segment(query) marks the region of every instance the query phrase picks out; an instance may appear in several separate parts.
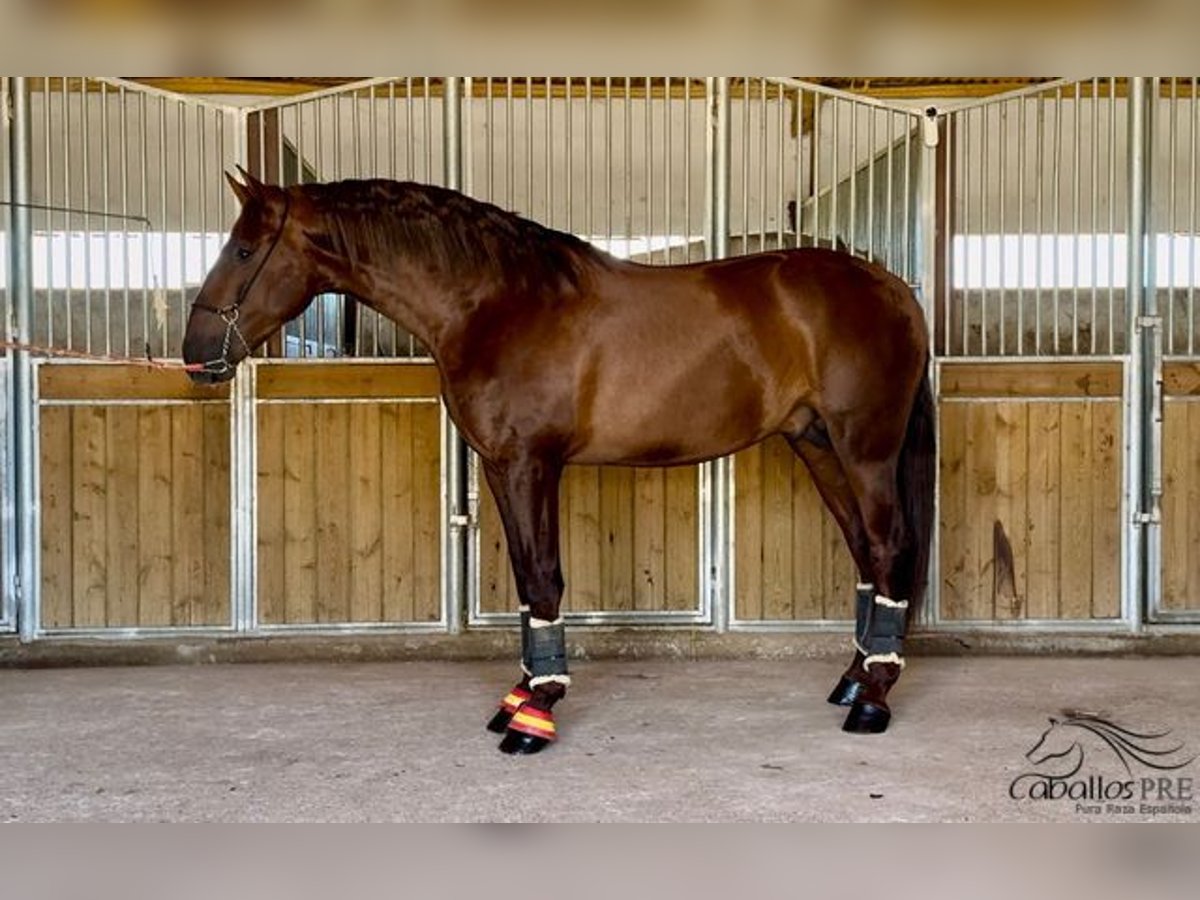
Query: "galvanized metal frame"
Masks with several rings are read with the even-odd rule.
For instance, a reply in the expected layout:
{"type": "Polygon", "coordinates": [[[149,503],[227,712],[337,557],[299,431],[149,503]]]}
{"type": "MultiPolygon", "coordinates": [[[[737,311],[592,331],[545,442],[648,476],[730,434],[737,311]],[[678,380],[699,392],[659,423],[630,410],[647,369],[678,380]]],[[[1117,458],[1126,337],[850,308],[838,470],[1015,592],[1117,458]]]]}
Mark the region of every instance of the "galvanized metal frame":
{"type": "MultiPolygon", "coordinates": [[[[726,495],[719,487],[724,460],[697,466],[698,591],[695,607],[684,610],[642,611],[563,611],[564,618],[571,625],[615,626],[623,625],[690,626],[711,625],[722,630],[724,541],[717,529],[727,518],[720,509],[726,495]]],[[[728,124],[727,96],[724,116],[719,113],[726,79],[707,78],[704,97],[691,94],[690,81],[685,80],[684,103],[703,100],[707,106],[705,159],[704,240],[706,258],[715,258],[728,237],[727,227],[717,235],[710,227],[722,217],[713,215],[713,204],[720,195],[713,185],[722,165],[713,163],[721,142],[718,132],[724,129],[727,160],[728,124]]],[[[510,627],[518,622],[517,611],[491,612],[482,610],[478,507],[480,487],[478,458],[470,452],[466,476],[466,507],[470,524],[467,585],[467,625],[473,628],[510,627]]],[[[630,80],[626,80],[624,150],[626,215],[631,223],[632,157],[640,149],[647,174],[646,234],[652,235],[658,203],[667,204],[663,220],[669,231],[672,166],[673,160],[666,158],[661,193],[655,194],[653,126],[649,99],[643,111],[646,143],[635,150],[630,129],[634,113],[628,103],[630,80]]],[[[572,158],[571,151],[573,112],[569,104],[565,113],[568,157],[566,177],[566,222],[555,221],[554,173],[547,155],[545,178],[545,224],[572,230],[576,218],[572,195],[572,158]]],[[[486,162],[487,193],[493,189],[493,131],[489,127],[487,141],[480,147],[474,143],[473,121],[468,119],[462,159],[465,190],[474,194],[475,153],[480,153],[486,162]]],[[[589,224],[595,219],[592,198],[601,192],[592,185],[590,140],[588,142],[583,212],[589,224]]],[[[603,194],[607,204],[603,233],[613,240],[612,204],[615,198],[611,167],[603,194]]],[[[511,143],[513,130],[512,78],[506,79],[506,134],[511,143]]],[[[691,204],[687,190],[690,156],[685,156],[684,231],[690,233],[691,204]]],[[[512,186],[516,157],[508,147],[507,203],[511,208],[516,203],[512,186]]],[[[546,135],[552,135],[554,108],[547,88],[546,135]]],[[[526,202],[533,205],[533,181],[527,172],[526,202]]],[[[584,97],[590,101],[597,98],[590,80],[584,86],[584,97]]],[[[609,105],[605,140],[611,144],[612,111],[609,105]]],[[[532,168],[534,151],[532,141],[526,145],[526,163],[532,168]]],[[[662,130],[666,148],[670,149],[672,134],[669,124],[662,130]]],[[[534,128],[531,109],[525,108],[527,129],[534,128]]],[[[611,102],[613,91],[611,79],[606,79],[605,94],[611,102]]],[[[691,132],[685,123],[684,146],[690,149],[691,132]]],[[[671,108],[669,99],[665,101],[663,115],[669,119],[671,108]]],[[[672,259],[673,247],[664,247],[662,256],[672,259]]],[[[593,119],[586,117],[585,135],[590,134],[593,119]]],[[[493,97],[489,80],[484,89],[489,102],[493,97]]],[[[529,93],[535,84],[527,78],[524,86],[529,93]]],[[[572,95],[568,78],[568,102],[572,95]]]]}
{"type": "MultiPolygon", "coordinates": [[[[814,204],[814,240],[827,237],[819,215],[821,197],[831,197],[830,218],[826,224],[830,241],[839,238],[837,192],[841,186],[839,161],[849,161],[844,183],[851,185],[847,226],[851,245],[857,233],[857,173],[865,169],[866,191],[875,190],[875,165],[886,159],[890,180],[893,142],[889,133],[886,150],[879,154],[872,143],[864,160],[860,158],[857,125],[857,108],[897,115],[918,123],[925,114],[924,110],[849,93],[790,78],[759,78],[762,97],[769,86],[795,92],[797,115],[805,93],[835,102],[831,131],[831,172],[829,185],[821,186],[820,156],[814,156],[810,202],[814,204]],[[848,106],[853,114],[847,160],[839,160],[837,105],[848,106]]],[[[733,512],[737,494],[736,473],[731,457],[714,462],[718,476],[713,504],[714,536],[719,542],[722,566],[717,569],[720,629],[750,633],[844,631],[854,615],[850,596],[846,598],[846,618],[787,620],[738,618],[736,607],[736,533],[733,512]]],[[[924,281],[934,271],[935,245],[932,237],[933,229],[933,143],[926,143],[919,171],[923,176],[918,184],[902,184],[903,193],[915,195],[919,218],[903,236],[890,235],[903,249],[903,271],[916,268],[910,281],[924,281]]],[[[717,151],[714,164],[714,232],[723,236],[713,243],[721,257],[728,254],[730,220],[729,203],[730,186],[729,131],[732,123],[728,79],[724,79],[725,100],[714,128],[719,135],[717,147],[725,147],[723,156],[717,151]]],[[[800,171],[797,163],[795,233],[798,241],[804,226],[803,202],[800,193],[800,171]]],[[[867,249],[874,250],[873,202],[867,202],[867,249]]],[[[813,143],[821,139],[819,111],[814,111],[813,143]]],[[[923,305],[928,305],[927,293],[917,286],[923,305]]],[[[749,84],[746,80],[743,104],[749,101],[749,84]]],[[[872,117],[868,140],[875,140],[872,117]]],[[[743,183],[743,206],[750,186],[743,183]]],[[[936,594],[936,580],[930,579],[931,593],[936,594]]],[[[936,608],[936,596],[925,608],[936,608]]],[[[776,161],[782,178],[783,159],[776,161]]],[[[892,209],[890,192],[887,200],[889,216],[892,209]]],[[[905,158],[905,172],[907,178],[910,160],[905,158]]],[[[748,168],[743,169],[743,182],[748,176],[748,168]]],[[[889,180],[883,187],[896,187],[889,180]]],[[[889,259],[895,248],[888,247],[889,259]]]]}
{"type": "MultiPolygon", "coordinates": [[[[350,623],[343,625],[262,625],[258,620],[256,594],[256,409],[262,403],[255,390],[258,367],[285,362],[255,359],[235,379],[231,400],[231,458],[238,461],[231,482],[231,607],[228,627],[42,629],[38,617],[40,579],[37,456],[37,367],[25,352],[11,352],[11,381],[3,386],[8,400],[0,426],[7,429],[4,573],[10,625],[14,614],[23,640],[56,637],[130,638],[240,634],[456,631],[463,626],[511,625],[513,614],[479,614],[478,471],[463,457],[463,445],[442,411],[442,619],[429,623],[350,623]]],[[[1161,487],[1161,434],[1154,417],[1161,404],[1162,341],[1155,291],[1141,290],[1137,302],[1128,302],[1128,354],[1087,358],[1122,362],[1125,375],[1122,520],[1131,524],[1123,531],[1121,617],[1092,620],[943,620],[938,612],[937,580],[932,578],[926,626],[931,631],[979,630],[1025,634],[1048,632],[1108,633],[1143,629],[1147,612],[1151,628],[1187,631],[1194,614],[1160,610],[1161,527],[1155,514],[1161,487]]],[[[583,625],[685,625],[749,631],[844,631],[846,620],[737,621],[733,607],[733,466],[727,458],[702,466],[699,473],[700,595],[696,609],[676,612],[568,614],[569,621],[583,625]]],[[[786,78],[771,78],[765,83],[926,119],[915,231],[917,276],[924,285],[936,284],[938,259],[933,237],[938,218],[934,142],[947,115],[970,107],[1052,92],[1078,91],[1077,82],[1062,79],[970,104],[956,104],[925,115],[924,111],[786,78]]],[[[1153,286],[1156,262],[1148,234],[1150,87],[1157,97],[1159,80],[1130,78],[1129,165],[1129,285],[1153,286]]],[[[729,78],[705,80],[707,104],[705,230],[708,257],[717,258],[729,252],[731,111],[729,78]]],[[[29,213],[13,209],[9,292],[15,337],[29,338],[32,297],[29,213]]],[[[29,198],[31,119],[27,78],[10,79],[12,126],[9,131],[11,200],[29,198]]],[[[472,151],[462,131],[462,79],[446,78],[442,121],[443,161],[448,185],[459,186],[472,151]]],[[[245,125],[249,116],[293,103],[340,96],[349,91],[379,89],[396,81],[383,77],[285,100],[272,100],[239,109],[186,97],[195,108],[232,114],[243,124],[234,137],[238,159],[248,160],[245,125]]],[[[165,102],[185,98],[115,79],[92,79],[116,90],[136,91],[165,102]]],[[[940,381],[940,360],[930,369],[935,385],[940,381]]],[[[1046,357],[1002,356],[1004,363],[1046,357]]],[[[922,290],[922,301],[928,306],[934,299],[922,290]]],[[[0,607],[0,629],[7,622],[0,607]]]]}
{"type": "MultiPolygon", "coordinates": [[[[41,524],[41,466],[33,465],[31,473],[31,490],[38,501],[28,516],[37,546],[32,559],[30,602],[22,620],[22,640],[57,638],[119,640],[176,636],[228,636],[239,631],[238,606],[236,588],[239,583],[236,568],[237,554],[231,556],[231,587],[228,625],[172,626],[81,626],[45,627],[41,615],[41,597],[42,571],[40,546],[41,524]]],[[[186,405],[224,405],[233,401],[213,400],[202,401],[146,399],[74,399],[62,400],[41,398],[39,373],[43,367],[76,366],[88,364],[82,360],[56,360],[32,359],[31,363],[32,417],[32,459],[40,459],[41,435],[41,409],[55,407],[124,406],[152,408],[186,405]]],[[[232,466],[231,481],[237,477],[237,466],[232,466]]],[[[231,408],[231,436],[234,424],[231,408]]],[[[231,535],[234,512],[231,508],[231,535]]]]}
{"type": "MultiPolygon", "coordinates": [[[[241,421],[240,436],[234,439],[236,448],[246,457],[245,470],[251,476],[241,480],[235,505],[238,525],[230,527],[243,567],[241,577],[234,576],[234,606],[238,611],[236,628],[240,633],[268,635],[306,634],[331,636],[361,632],[373,634],[451,632],[455,627],[456,590],[462,592],[451,569],[457,559],[465,559],[455,545],[461,542],[461,529],[453,528],[451,518],[455,494],[451,479],[454,444],[459,440],[439,398],[388,398],[266,399],[257,396],[257,377],[262,368],[294,366],[297,361],[275,358],[253,358],[244,361],[235,380],[245,382],[245,386],[234,400],[233,418],[241,421]],[[258,506],[257,474],[257,412],[260,407],[271,405],[313,405],[379,404],[397,402],[438,405],[440,412],[439,521],[440,525],[439,618],[427,621],[370,621],[346,623],[265,623],[260,620],[256,561],[258,506]]],[[[378,360],[367,357],[304,360],[306,366],[374,365],[378,360]]]]}
{"type": "MultiPolygon", "coordinates": [[[[12,385],[13,355],[6,350],[0,358],[0,472],[0,579],[0,634],[14,631],[17,626],[16,592],[18,567],[18,550],[16,538],[16,474],[13,459],[15,434],[11,398],[15,397],[12,385]]],[[[12,182],[10,170],[12,128],[11,95],[8,75],[0,78],[0,197],[9,201],[12,182]]],[[[10,318],[11,284],[6,279],[6,285],[0,293],[0,322],[6,336],[14,335],[10,318]]],[[[13,268],[12,256],[16,252],[10,215],[6,207],[3,216],[3,231],[12,245],[3,263],[6,274],[13,268]]]]}
{"type": "MultiPolygon", "coordinates": [[[[17,603],[18,626],[22,641],[33,639],[37,618],[37,536],[36,527],[39,496],[36,490],[35,397],[36,383],[29,353],[23,350],[12,351],[12,462],[15,472],[14,500],[16,512],[15,543],[17,550],[16,570],[11,592],[17,603]]],[[[10,274],[9,285],[11,332],[18,341],[28,341],[32,311],[32,222],[29,207],[12,206],[10,214],[10,274]]],[[[10,199],[15,204],[31,203],[31,129],[28,80],[22,76],[11,78],[10,170],[10,199]]]]}
{"type": "MultiPolygon", "coordinates": [[[[1141,469],[1142,484],[1140,518],[1145,543],[1145,619],[1151,623],[1167,625],[1200,624],[1200,598],[1193,598],[1190,610],[1164,608],[1163,496],[1165,443],[1163,430],[1164,404],[1163,365],[1169,361],[1196,362],[1200,357],[1196,294],[1198,225],[1197,201],[1200,196],[1200,169],[1197,134],[1200,129],[1200,97],[1197,93],[1198,78],[1190,78],[1190,97],[1187,172],[1190,200],[1186,226],[1177,221],[1177,163],[1180,156],[1177,137],[1179,114],[1179,78],[1131,78],[1131,103],[1135,87],[1144,120],[1139,148],[1150,163],[1140,175],[1145,195],[1144,209],[1140,211],[1145,235],[1144,252],[1147,258],[1140,292],[1142,299],[1137,320],[1142,358],[1146,361],[1140,384],[1145,446],[1141,469]],[[1178,232],[1190,237],[1186,298],[1187,322],[1186,340],[1178,342],[1175,315],[1176,250],[1174,237],[1178,232]],[[1165,316],[1159,302],[1157,235],[1167,234],[1167,307],[1165,316]],[[1166,156],[1166,222],[1155,221],[1155,187],[1165,187],[1151,164],[1162,156],[1166,156]],[[1166,112],[1168,133],[1166,153],[1158,153],[1161,136],[1156,118],[1166,112]]],[[[1192,404],[1198,399],[1177,397],[1171,402],[1192,404]]]]}

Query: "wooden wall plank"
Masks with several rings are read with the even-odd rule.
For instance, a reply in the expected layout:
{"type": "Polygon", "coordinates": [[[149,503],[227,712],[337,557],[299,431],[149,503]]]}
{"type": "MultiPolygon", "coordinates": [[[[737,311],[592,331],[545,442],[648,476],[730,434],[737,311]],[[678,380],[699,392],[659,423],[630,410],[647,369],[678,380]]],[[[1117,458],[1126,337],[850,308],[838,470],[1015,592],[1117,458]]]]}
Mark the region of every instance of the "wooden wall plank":
{"type": "Polygon", "coordinates": [[[1121,584],[1121,462],[1121,411],[1119,403],[1092,403],[1091,514],[1093,532],[1091,569],[1092,573],[1091,616],[1097,618],[1120,616],[1121,584]]]}
{"type": "Polygon", "coordinates": [[[314,406],[298,405],[287,408],[284,429],[285,490],[284,494],[285,550],[285,621],[289,623],[316,622],[317,572],[316,496],[312,473],[315,469],[316,419],[314,406]]]}
{"type": "Polygon", "coordinates": [[[793,468],[793,453],[781,438],[771,438],[763,443],[763,614],[765,620],[793,619],[793,574],[792,561],[795,550],[795,541],[792,529],[793,513],[791,480],[793,468]]]}
{"type": "Polygon", "coordinates": [[[1028,403],[1006,401],[995,404],[994,426],[996,431],[995,448],[996,481],[995,518],[993,523],[992,576],[993,607],[996,619],[1011,619],[1024,617],[1027,591],[1028,525],[1027,515],[1029,434],[1028,429],[1028,403]],[[1006,543],[1011,552],[1011,558],[1000,548],[1006,543]]]}
{"type": "Polygon", "coordinates": [[[1118,362],[1071,361],[1055,360],[1044,362],[1022,361],[1018,363],[943,363],[940,370],[940,390],[942,398],[1067,397],[1121,397],[1123,390],[1123,365],[1118,362]]]}
{"type": "Polygon", "coordinates": [[[1183,361],[1168,361],[1163,364],[1163,385],[1164,393],[1167,397],[1200,396],[1200,361],[1191,362],[1183,361]]]}
{"type": "Polygon", "coordinates": [[[106,506],[107,412],[103,407],[82,407],[75,410],[72,422],[72,489],[74,512],[73,570],[72,575],[74,625],[81,627],[101,627],[107,624],[107,510],[106,506]]]}
{"type": "Polygon", "coordinates": [[[257,483],[258,487],[257,569],[259,617],[261,622],[275,624],[286,622],[285,495],[285,425],[288,413],[287,406],[263,405],[257,408],[258,439],[257,483]]]}
{"type": "Polygon", "coordinates": [[[1200,553],[1194,552],[1200,541],[1200,454],[1196,450],[1200,445],[1200,404],[1190,402],[1187,413],[1187,433],[1186,446],[1192,448],[1187,493],[1187,541],[1189,550],[1184,553],[1183,562],[1187,569],[1185,593],[1179,599],[1179,608],[1200,609],[1200,553]]]}
{"type": "Polygon", "coordinates": [[[1164,491],[1162,513],[1163,517],[1162,608],[1171,611],[1200,610],[1200,553],[1196,549],[1200,544],[1200,452],[1200,403],[1190,394],[1181,394],[1165,399],[1163,428],[1164,450],[1163,471],[1164,491]]]}
{"type": "Polygon", "coordinates": [[[374,398],[384,400],[399,398],[423,398],[439,396],[440,384],[436,367],[428,363],[371,363],[359,364],[303,363],[260,365],[257,374],[256,392],[260,399],[293,399],[374,398]]]}
{"type": "Polygon", "coordinates": [[[41,400],[110,400],[114,399],[173,400],[226,400],[229,395],[229,384],[203,385],[193,383],[182,371],[150,368],[132,364],[44,364],[38,367],[39,396],[41,400]]]}
{"type": "MultiPolygon", "coordinates": [[[[564,472],[561,491],[563,495],[560,514],[563,541],[566,551],[563,556],[564,574],[566,585],[564,609],[590,611],[602,608],[601,574],[602,533],[600,484],[601,480],[601,468],[592,466],[567,466],[564,472]]],[[[509,591],[509,601],[516,606],[515,584],[509,591]]],[[[510,570],[506,576],[511,583],[512,578],[510,570]]]]}
{"type": "Polygon", "coordinates": [[[856,584],[859,580],[859,572],[847,545],[842,530],[817,494],[817,501],[822,503],[823,541],[825,548],[822,565],[824,601],[820,613],[821,617],[827,619],[853,619],[855,615],[856,584]]]}
{"type": "Polygon", "coordinates": [[[386,404],[381,409],[381,444],[384,457],[381,472],[381,492],[384,499],[381,527],[382,551],[382,614],[385,621],[412,621],[415,615],[414,598],[414,538],[412,525],[414,504],[413,442],[412,405],[386,404]]]}
{"type": "Polygon", "coordinates": [[[204,480],[202,496],[204,531],[204,590],[201,602],[193,606],[191,622],[195,625],[230,625],[232,615],[230,589],[231,563],[230,541],[231,535],[230,412],[227,406],[206,405],[202,407],[204,480]]]}
{"type": "MultiPolygon", "coordinates": [[[[498,509],[491,490],[481,478],[479,505],[480,601],[481,611],[485,613],[515,612],[519,604],[507,556],[507,545],[498,509]]],[[[569,567],[564,574],[570,592],[573,574],[569,567]]]]}
{"type": "Polygon", "coordinates": [[[697,578],[699,562],[698,513],[699,492],[698,485],[699,470],[695,466],[667,468],[664,474],[665,486],[666,580],[666,608],[674,610],[695,610],[699,602],[699,586],[697,578]]]}
{"type": "Polygon", "coordinates": [[[734,457],[735,493],[733,514],[734,522],[735,608],[737,618],[746,621],[756,621],[763,619],[763,496],[762,443],[743,450],[734,457]]]}
{"type": "Polygon", "coordinates": [[[1200,609],[1200,553],[1194,551],[1200,543],[1200,454],[1196,450],[1200,445],[1200,403],[1189,403],[1187,409],[1187,437],[1185,443],[1191,450],[1187,484],[1187,506],[1188,514],[1186,522],[1187,543],[1188,549],[1184,551],[1182,563],[1186,567],[1185,588],[1177,603],[1178,609],[1200,609]]]}
{"type": "Polygon", "coordinates": [[[171,424],[169,408],[140,408],[137,412],[137,453],[138,463],[137,520],[140,524],[137,559],[139,570],[139,624],[151,626],[172,625],[171,588],[172,554],[170,521],[172,516],[171,461],[171,424]]]}
{"type": "Polygon", "coordinates": [[[665,474],[663,469],[640,468],[634,471],[633,534],[635,609],[646,611],[658,611],[666,608],[666,515],[665,474]]]}
{"type": "Polygon", "coordinates": [[[41,625],[47,628],[71,627],[74,623],[73,565],[75,532],[73,478],[73,409],[61,408],[43,408],[40,412],[41,542],[41,625]]]}
{"type": "MultiPolygon", "coordinates": [[[[171,623],[177,625],[194,624],[195,609],[204,606],[206,541],[203,498],[205,489],[203,408],[199,406],[177,406],[169,409],[171,433],[171,469],[170,480],[172,515],[170,521],[170,535],[172,547],[171,596],[171,623]]],[[[148,527],[155,527],[154,523],[142,523],[148,527]]]]}
{"type": "Polygon", "coordinates": [[[382,621],[382,484],[381,479],[382,453],[380,425],[381,419],[379,407],[358,404],[349,409],[349,480],[350,484],[349,521],[350,536],[349,607],[350,621],[369,622],[382,621]]]}
{"type": "Polygon", "coordinates": [[[966,546],[968,538],[967,463],[967,430],[970,408],[967,404],[942,402],[939,406],[940,501],[939,506],[939,536],[940,556],[935,570],[940,581],[940,613],[946,620],[963,618],[968,605],[968,596],[973,587],[967,572],[966,546]]]}
{"type": "Polygon", "coordinates": [[[1060,617],[1067,619],[1087,619],[1091,614],[1092,578],[1092,542],[1094,538],[1094,524],[1092,520],[1092,407],[1090,403],[1063,403],[1061,433],[1062,441],[1060,478],[1062,485],[1060,519],[1063,535],[1060,545],[1060,617]]]}
{"type": "Polygon", "coordinates": [[[826,567],[827,544],[825,538],[824,507],[807,468],[783,440],[778,439],[783,445],[780,454],[786,449],[790,466],[791,496],[791,515],[790,542],[792,550],[792,566],[791,579],[793,604],[790,617],[794,619],[818,619],[823,617],[828,585],[826,567]]]}
{"type": "Polygon", "coordinates": [[[316,525],[316,622],[331,623],[350,621],[349,599],[350,579],[350,540],[349,455],[350,449],[349,408],[341,404],[329,404],[315,407],[315,461],[311,479],[311,487],[315,497],[316,525]]]}
{"type": "Polygon", "coordinates": [[[440,407],[432,404],[417,404],[413,411],[413,458],[414,502],[413,526],[414,540],[414,621],[436,621],[441,615],[440,577],[441,541],[440,433],[441,417],[440,407]]]}
{"type": "Polygon", "coordinates": [[[995,614],[992,585],[993,573],[993,538],[996,515],[996,471],[997,449],[995,442],[995,412],[993,404],[973,404],[969,412],[967,440],[968,501],[971,509],[970,522],[970,539],[967,543],[966,566],[971,587],[966,597],[965,619],[991,619],[995,614]]]}
{"type": "Polygon", "coordinates": [[[1026,614],[1033,618],[1055,618],[1058,614],[1060,585],[1059,581],[1060,547],[1062,536],[1062,523],[1060,519],[1061,493],[1061,417],[1063,403],[1031,403],[1028,410],[1028,474],[1029,492],[1027,504],[1028,534],[1024,567],[1026,583],[1026,614]]]}
{"type": "Polygon", "coordinates": [[[110,451],[106,454],[105,465],[106,470],[105,487],[107,550],[107,603],[106,624],[113,626],[134,626],[142,624],[139,605],[141,591],[139,567],[141,532],[148,527],[163,528],[164,522],[146,524],[140,508],[139,412],[136,407],[114,406],[106,409],[106,444],[110,451]]]}
{"type": "Polygon", "coordinates": [[[629,611],[634,609],[633,501],[634,485],[633,469],[625,467],[604,467],[601,471],[601,511],[603,546],[601,557],[601,588],[602,610],[629,611]]]}

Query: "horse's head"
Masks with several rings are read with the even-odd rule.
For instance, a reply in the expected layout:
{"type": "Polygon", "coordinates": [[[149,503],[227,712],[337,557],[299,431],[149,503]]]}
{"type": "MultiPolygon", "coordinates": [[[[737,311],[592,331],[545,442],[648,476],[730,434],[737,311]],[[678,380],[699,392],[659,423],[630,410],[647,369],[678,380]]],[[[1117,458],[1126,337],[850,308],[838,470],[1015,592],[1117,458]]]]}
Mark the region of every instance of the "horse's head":
{"type": "Polygon", "coordinates": [[[301,313],[313,296],[324,287],[319,269],[308,262],[305,253],[311,245],[304,228],[304,217],[311,214],[305,199],[278,187],[265,185],[240,169],[245,182],[226,176],[242,207],[228,240],[208,274],[192,306],[183,341],[183,357],[186,363],[204,366],[189,373],[195,381],[211,383],[232,379],[236,365],[288,320],[301,313]]]}

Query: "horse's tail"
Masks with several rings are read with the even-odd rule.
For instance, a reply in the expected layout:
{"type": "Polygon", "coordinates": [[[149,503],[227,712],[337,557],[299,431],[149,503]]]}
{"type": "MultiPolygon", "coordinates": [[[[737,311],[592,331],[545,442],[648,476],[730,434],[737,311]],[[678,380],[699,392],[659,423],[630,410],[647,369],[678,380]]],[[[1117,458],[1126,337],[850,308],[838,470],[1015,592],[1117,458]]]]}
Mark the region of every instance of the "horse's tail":
{"type": "Polygon", "coordinates": [[[898,484],[901,506],[910,541],[909,548],[913,574],[912,595],[910,599],[909,622],[914,621],[926,591],[934,520],[934,503],[936,470],[935,417],[936,411],[927,366],[914,399],[898,461],[898,484]]]}

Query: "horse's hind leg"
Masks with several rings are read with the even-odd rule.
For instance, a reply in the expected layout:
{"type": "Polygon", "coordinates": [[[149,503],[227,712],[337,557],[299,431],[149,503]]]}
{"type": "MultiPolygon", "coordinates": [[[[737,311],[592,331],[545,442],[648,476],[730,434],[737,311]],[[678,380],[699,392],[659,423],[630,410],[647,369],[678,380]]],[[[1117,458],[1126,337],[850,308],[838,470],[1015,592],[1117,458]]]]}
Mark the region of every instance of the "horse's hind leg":
{"type": "Polygon", "coordinates": [[[551,707],[564,696],[570,678],[567,673],[564,626],[558,612],[564,585],[560,566],[558,523],[558,488],[562,465],[538,458],[527,458],[505,463],[484,462],[485,475],[499,506],[521,603],[522,659],[523,678],[504,700],[488,728],[506,733],[499,747],[505,753],[536,753],[557,736],[551,707]]]}
{"type": "MultiPolygon", "coordinates": [[[[876,592],[869,610],[860,688],[852,703],[843,728],[850,732],[876,733],[884,731],[891,718],[886,697],[903,669],[902,643],[907,624],[908,598],[912,597],[915,584],[914,557],[911,540],[899,501],[896,454],[880,459],[863,458],[844,452],[839,454],[849,485],[857,500],[869,543],[870,567],[876,592]]],[[[833,446],[840,444],[835,433],[833,446]]]]}
{"type": "Polygon", "coordinates": [[[856,498],[839,459],[833,451],[822,423],[818,422],[797,436],[787,436],[790,446],[806,465],[817,489],[842,531],[859,574],[855,600],[854,657],[827,700],[834,705],[851,706],[860,694],[864,678],[862,664],[865,657],[870,615],[874,598],[874,589],[869,541],[856,498]]]}

